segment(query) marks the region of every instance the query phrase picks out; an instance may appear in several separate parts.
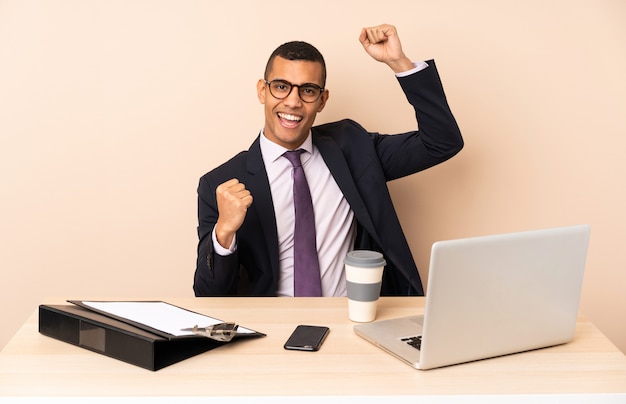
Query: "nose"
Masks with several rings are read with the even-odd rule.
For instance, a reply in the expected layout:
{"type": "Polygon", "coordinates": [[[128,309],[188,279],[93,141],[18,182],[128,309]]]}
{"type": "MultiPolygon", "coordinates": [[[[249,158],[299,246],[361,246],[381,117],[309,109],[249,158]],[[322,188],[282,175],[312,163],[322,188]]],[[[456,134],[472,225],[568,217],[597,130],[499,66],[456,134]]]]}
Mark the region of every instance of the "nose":
{"type": "Polygon", "coordinates": [[[288,106],[292,107],[296,107],[302,105],[302,101],[299,94],[299,87],[296,85],[292,85],[291,91],[286,98],[283,99],[283,103],[288,106]]]}

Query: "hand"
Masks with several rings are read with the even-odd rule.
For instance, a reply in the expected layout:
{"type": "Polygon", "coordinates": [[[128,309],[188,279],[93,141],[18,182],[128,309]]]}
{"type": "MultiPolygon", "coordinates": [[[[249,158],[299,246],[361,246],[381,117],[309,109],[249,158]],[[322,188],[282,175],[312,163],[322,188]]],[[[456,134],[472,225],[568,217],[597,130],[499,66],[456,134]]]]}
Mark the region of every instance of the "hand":
{"type": "Polygon", "coordinates": [[[216,196],[219,216],[215,228],[216,237],[219,244],[225,248],[229,248],[232,243],[236,232],[242,225],[248,209],[252,205],[253,198],[250,192],[246,189],[244,184],[234,178],[219,185],[216,189],[216,196]]]}
{"type": "Polygon", "coordinates": [[[375,27],[363,28],[360,35],[359,40],[368,54],[377,61],[385,63],[397,73],[408,71],[414,67],[410,59],[407,58],[402,49],[401,43],[395,27],[388,24],[384,24],[375,27]]]}

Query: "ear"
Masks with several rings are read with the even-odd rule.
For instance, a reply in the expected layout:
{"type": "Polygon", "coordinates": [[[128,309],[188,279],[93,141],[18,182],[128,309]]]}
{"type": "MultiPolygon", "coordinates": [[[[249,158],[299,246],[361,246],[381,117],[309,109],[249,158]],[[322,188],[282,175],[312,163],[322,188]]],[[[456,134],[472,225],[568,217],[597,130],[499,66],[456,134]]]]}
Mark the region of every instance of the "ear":
{"type": "Polygon", "coordinates": [[[329,97],[329,90],[325,90],[322,94],[321,97],[321,101],[317,113],[322,112],[322,111],[324,108],[329,97]]]}
{"type": "Polygon", "coordinates": [[[266,87],[265,80],[261,79],[257,82],[257,96],[261,104],[265,104],[265,94],[267,86],[266,87]]]}

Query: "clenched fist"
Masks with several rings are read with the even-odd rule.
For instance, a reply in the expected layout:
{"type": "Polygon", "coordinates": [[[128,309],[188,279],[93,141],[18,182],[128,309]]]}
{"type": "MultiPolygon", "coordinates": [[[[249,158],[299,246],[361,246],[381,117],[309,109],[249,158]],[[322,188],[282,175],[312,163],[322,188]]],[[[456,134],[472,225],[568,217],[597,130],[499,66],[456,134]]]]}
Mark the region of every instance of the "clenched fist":
{"type": "Polygon", "coordinates": [[[245,185],[235,178],[220,184],[216,189],[216,196],[219,216],[215,228],[216,238],[220,245],[225,248],[230,248],[236,232],[242,225],[248,209],[253,202],[253,198],[250,192],[246,189],[245,185]]]}
{"type": "Polygon", "coordinates": [[[375,27],[363,28],[360,35],[359,40],[366,51],[371,57],[380,62],[387,64],[395,73],[399,73],[410,70],[414,67],[410,59],[407,58],[402,49],[401,43],[394,25],[384,24],[375,27]]]}

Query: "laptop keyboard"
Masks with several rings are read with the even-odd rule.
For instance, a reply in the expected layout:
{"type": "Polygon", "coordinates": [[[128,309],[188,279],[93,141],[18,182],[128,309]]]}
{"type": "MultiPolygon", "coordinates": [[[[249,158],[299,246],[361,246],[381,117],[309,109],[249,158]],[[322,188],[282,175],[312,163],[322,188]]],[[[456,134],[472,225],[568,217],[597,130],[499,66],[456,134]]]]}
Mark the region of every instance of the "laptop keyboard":
{"type": "Polygon", "coordinates": [[[422,336],[420,335],[418,336],[417,336],[401,338],[402,341],[407,343],[409,345],[419,350],[421,349],[422,336]]]}

